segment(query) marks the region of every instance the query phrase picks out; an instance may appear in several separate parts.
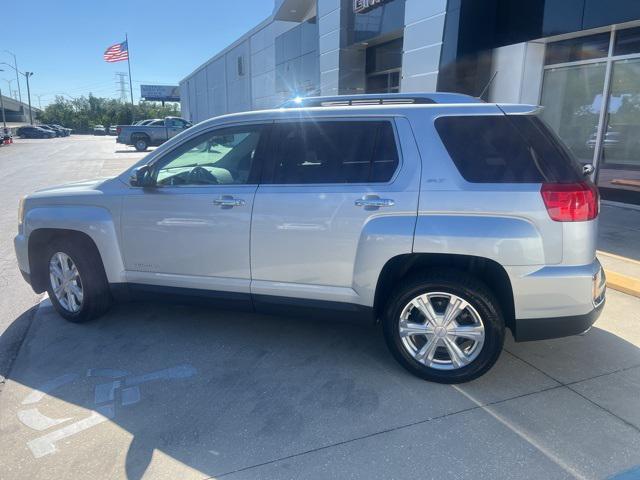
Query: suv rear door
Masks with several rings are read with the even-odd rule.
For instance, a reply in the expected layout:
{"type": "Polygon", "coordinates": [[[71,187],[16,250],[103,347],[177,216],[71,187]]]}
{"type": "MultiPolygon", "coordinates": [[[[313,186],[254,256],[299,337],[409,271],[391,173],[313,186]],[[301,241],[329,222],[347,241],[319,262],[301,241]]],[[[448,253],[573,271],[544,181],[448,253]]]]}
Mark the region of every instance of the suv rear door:
{"type": "Polygon", "coordinates": [[[407,119],[377,118],[309,118],[308,114],[304,119],[276,121],[273,134],[273,152],[256,195],[252,218],[251,253],[252,284],[251,289],[256,308],[295,303],[304,299],[306,304],[311,300],[372,306],[375,281],[358,264],[367,263],[366,268],[373,271],[383,266],[356,258],[364,252],[367,243],[375,240],[375,233],[394,222],[399,241],[386,244],[388,255],[410,252],[417,211],[420,173],[420,162],[407,119]],[[402,155],[399,140],[406,136],[413,145],[409,155],[402,155]]]}

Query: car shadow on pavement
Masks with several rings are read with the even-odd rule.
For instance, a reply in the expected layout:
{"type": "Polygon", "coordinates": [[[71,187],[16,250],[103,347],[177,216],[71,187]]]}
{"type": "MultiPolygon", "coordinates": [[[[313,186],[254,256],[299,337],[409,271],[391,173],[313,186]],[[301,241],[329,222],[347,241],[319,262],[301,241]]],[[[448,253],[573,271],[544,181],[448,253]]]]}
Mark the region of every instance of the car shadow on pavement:
{"type": "MultiPolygon", "coordinates": [[[[377,328],[330,322],[222,311],[204,307],[143,303],[118,304],[100,320],[77,325],[62,320],[46,300],[40,307],[1,394],[0,443],[7,471],[31,478],[111,477],[122,478],[199,478],[246,472],[250,469],[300,461],[308,455],[327,455],[330,448],[349,448],[356,443],[373,441],[382,435],[395,435],[448,420],[452,414],[471,415],[477,411],[494,423],[496,443],[520,441],[530,457],[504,460],[515,468],[540,468],[542,459],[552,468],[571,460],[569,451],[559,450],[556,459],[522,435],[512,433],[529,427],[513,412],[511,420],[499,422],[482,411],[485,406],[499,406],[508,400],[562,388],[563,379],[590,378],[589,365],[612,371],[640,364],[640,349],[615,335],[595,327],[588,336],[530,344],[510,344],[495,368],[479,380],[455,387],[428,383],[411,376],[393,361],[377,328]]],[[[476,439],[472,419],[456,439],[465,457],[476,439]]],[[[388,450],[403,439],[391,441],[368,454],[385,455],[400,465],[407,452],[388,450]]],[[[495,478],[508,478],[509,466],[495,465],[495,478]]],[[[265,477],[297,476],[286,470],[252,475],[265,477]]],[[[339,455],[331,460],[315,460],[339,463],[339,455]]],[[[639,447],[626,439],[630,449],[639,447]]],[[[625,439],[617,430],[610,433],[625,439]]],[[[14,323],[24,323],[23,315],[14,323]]]]}

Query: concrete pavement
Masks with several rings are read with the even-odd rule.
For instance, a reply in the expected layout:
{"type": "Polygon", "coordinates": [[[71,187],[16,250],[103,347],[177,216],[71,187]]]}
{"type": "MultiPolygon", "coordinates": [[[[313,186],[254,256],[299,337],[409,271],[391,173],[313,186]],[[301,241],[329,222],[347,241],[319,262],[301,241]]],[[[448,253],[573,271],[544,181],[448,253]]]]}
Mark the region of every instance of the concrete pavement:
{"type": "Polygon", "coordinates": [[[5,375],[31,320],[32,313],[29,309],[38,303],[39,298],[23,280],[16,266],[13,239],[17,230],[18,203],[21,197],[39,188],[83,179],[115,175],[143,156],[132,148],[116,145],[114,137],[75,136],[47,139],[15,139],[14,144],[0,148],[0,176],[3,185],[0,191],[0,285],[2,291],[0,298],[0,334],[4,333],[0,340],[0,382],[5,375]]]}
{"type": "Polygon", "coordinates": [[[41,186],[121,171],[141,155],[117,152],[112,138],[73,138],[25,142],[21,148],[0,150],[0,173],[9,179],[10,191],[1,190],[0,252],[5,262],[6,281],[0,303],[0,320],[5,327],[0,340],[0,353],[8,344],[17,354],[10,376],[0,390],[0,478],[58,478],[169,479],[182,478],[286,479],[313,478],[564,479],[640,478],[640,299],[610,290],[604,313],[588,335],[515,345],[510,338],[497,365],[481,379],[456,387],[426,383],[409,375],[390,358],[378,328],[213,310],[203,307],[145,303],[116,305],[104,318],[81,326],[63,321],[45,299],[36,311],[30,307],[40,301],[19,278],[9,240],[14,236],[18,196],[41,186]],[[29,332],[21,345],[6,339],[23,338],[26,327],[29,332]]]}

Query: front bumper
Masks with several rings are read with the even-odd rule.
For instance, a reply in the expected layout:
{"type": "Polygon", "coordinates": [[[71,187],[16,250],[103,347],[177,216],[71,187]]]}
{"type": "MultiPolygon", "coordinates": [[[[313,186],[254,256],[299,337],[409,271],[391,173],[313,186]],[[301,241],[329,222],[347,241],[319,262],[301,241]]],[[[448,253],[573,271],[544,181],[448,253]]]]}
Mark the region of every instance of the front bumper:
{"type": "Polygon", "coordinates": [[[30,271],[28,255],[28,241],[26,236],[22,234],[18,234],[14,239],[14,247],[19,268],[24,275],[30,275],[30,271]]]}
{"type": "Polygon", "coordinates": [[[563,317],[549,318],[521,319],[516,319],[513,332],[516,342],[522,342],[558,338],[581,334],[589,329],[599,317],[604,307],[605,301],[603,300],[599,305],[587,314],[563,317]]]}

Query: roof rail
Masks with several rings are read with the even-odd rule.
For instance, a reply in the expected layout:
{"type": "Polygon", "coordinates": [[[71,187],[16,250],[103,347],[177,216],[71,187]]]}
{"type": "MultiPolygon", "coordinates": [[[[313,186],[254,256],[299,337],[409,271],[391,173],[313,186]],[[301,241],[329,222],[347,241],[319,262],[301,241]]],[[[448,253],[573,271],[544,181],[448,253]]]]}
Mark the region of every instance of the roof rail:
{"type": "Polygon", "coordinates": [[[389,105],[435,104],[482,103],[482,100],[467,95],[455,93],[403,93],[350,95],[309,97],[297,97],[282,104],[279,108],[335,107],[354,106],[389,105]]]}

